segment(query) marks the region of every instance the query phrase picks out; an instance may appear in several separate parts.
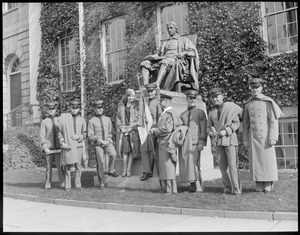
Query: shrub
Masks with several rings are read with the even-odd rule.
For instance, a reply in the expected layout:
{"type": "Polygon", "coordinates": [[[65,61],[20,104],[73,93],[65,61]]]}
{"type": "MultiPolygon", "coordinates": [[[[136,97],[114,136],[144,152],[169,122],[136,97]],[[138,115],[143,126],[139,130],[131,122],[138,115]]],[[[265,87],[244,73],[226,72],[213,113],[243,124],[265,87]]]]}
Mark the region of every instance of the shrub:
{"type": "Polygon", "coordinates": [[[44,153],[42,152],[42,148],[39,135],[39,127],[20,127],[12,130],[8,130],[4,132],[3,139],[4,143],[8,144],[9,146],[8,150],[4,153],[3,158],[3,169],[4,171],[12,169],[30,169],[38,167],[45,167],[44,153]]]}

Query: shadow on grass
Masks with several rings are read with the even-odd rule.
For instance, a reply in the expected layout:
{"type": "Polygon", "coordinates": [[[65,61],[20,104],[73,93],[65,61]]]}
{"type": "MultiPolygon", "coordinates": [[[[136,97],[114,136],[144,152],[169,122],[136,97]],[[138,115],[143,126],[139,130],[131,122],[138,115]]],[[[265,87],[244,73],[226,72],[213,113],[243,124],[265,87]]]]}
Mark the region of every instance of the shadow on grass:
{"type": "MultiPolygon", "coordinates": [[[[45,182],[43,178],[43,181],[35,182],[14,182],[16,183],[8,182],[4,182],[4,185],[7,186],[13,187],[28,188],[40,188],[44,189],[45,185],[45,182]]],[[[83,187],[87,188],[94,187],[93,178],[95,174],[94,172],[88,171],[83,171],[81,175],[81,183],[83,187]]],[[[59,188],[57,172],[56,171],[52,173],[52,188],[59,188]]],[[[75,172],[71,172],[71,181],[72,187],[74,184],[75,176],[75,172]]],[[[20,181],[23,179],[17,179],[20,181]]]]}

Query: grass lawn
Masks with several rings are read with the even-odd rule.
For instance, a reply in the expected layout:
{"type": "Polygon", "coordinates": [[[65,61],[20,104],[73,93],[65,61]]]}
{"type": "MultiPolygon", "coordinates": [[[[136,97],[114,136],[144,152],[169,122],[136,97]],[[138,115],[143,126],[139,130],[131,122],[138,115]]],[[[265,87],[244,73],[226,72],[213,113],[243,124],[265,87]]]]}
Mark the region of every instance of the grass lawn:
{"type": "Polygon", "coordinates": [[[255,192],[255,184],[249,180],[249,174],[248,170],[240,170],[240,174],[243,190],[242,196],[222,195],[222,182],[220,179],[211,181],[205,181],[204,186],[206,191],[202,193],[190,193],[186,192],[188,188],[184,187],[178,188],[178,194],[168,196],[157,191],[147,191],[110,188],[99,189],[93,185],[93,178],[96,173],[95,169],[88,169],[82,172],[82,184],[83,188],[80,190],[72,189],[69,193],[58,188],[58,181],[56,168],[53,171],[53,179],[54,185],[52,190],[44,190],[45,169],[40,168],[28,170],[15,170],[4,172],[3,187],[4,192],[30,195],[49,198],[55,198],[107,203],[116,203],[140,205],[151,205],[171,207],[217,210],[244,211],[285,212],[298,212],[298,170],[279,170],[279,181],[275,182],[274,188],[274,192],[267,194],[255,192]]]}

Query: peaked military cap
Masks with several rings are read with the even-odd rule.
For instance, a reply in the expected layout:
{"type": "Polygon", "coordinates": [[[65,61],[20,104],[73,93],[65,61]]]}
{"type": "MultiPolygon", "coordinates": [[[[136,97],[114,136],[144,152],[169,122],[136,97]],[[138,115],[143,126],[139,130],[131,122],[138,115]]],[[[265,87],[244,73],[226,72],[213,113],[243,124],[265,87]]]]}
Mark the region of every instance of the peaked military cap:
{"type": "Polygon", "coordinates": [[[164,94],[161,93],[160,96],[160,100],[165,99],[172,100],[172,96],[171,96],[164,94]]]}
{"type": "Polygon", "coordinates": [[[76,108],[80,108],[81,106],[81,101],[76,99],[69,101],[68,104],[70,106],[72,106],[76,108]]]}
{"type": "Polygon", "coordinates": [[[49,109],[53,108],[52,109],[56,108],[58,104],[56,103],[58,102],[49,101],[51,102],[47,102],[45,105],[45,107],[49,108],[49,109]]]}
{"type": "Polygon", "coordinates": [[[252,78],[251,80],[250,78],[248,82],[251,87],[258,87],[262,85],[262,83],[267,82],[265,80],[258,78],[252,78]]]}
{"type": "Polygon", "coordinates": [[[150,84],[147,84],[143,87],[147,88],[145,89],[150,92],[154,90],[155,88],[156,90],[157,85],[153,83],[148,83],[150,84]]]}
{"type": "Polygon", "coordinates": [[[209,96],[216,96],[220,94],[224,94],[224,89],[222,88],[213,88],[209,90],[209,96]]]}
{"type": "Polygon", "coordinates": [[[193,90],[187,90],[185,93],[187,97],[189,97],[196,98],[198,94],[198,92],[199,91],[195,90],[191,89],[193,90]]]}
{"type": "Polygon", "coordinates": [[[93,105],[98,108],[103,108],[103,100],[98,100],[94,102],[93,101],[93,105]]]}

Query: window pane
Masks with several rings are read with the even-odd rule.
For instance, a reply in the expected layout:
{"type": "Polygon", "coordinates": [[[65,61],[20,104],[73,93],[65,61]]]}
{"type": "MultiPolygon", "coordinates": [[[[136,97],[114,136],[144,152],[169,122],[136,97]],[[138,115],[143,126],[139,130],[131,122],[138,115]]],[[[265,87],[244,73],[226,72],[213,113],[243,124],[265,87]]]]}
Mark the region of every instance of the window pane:
{"type": "Polygon", "coordinates": [[[275,2],[275,11],[280,11],[284,10],[284,2],[275,2]]]}
{"type": "Polygon", "coordinates": [[[284,122],[282,123],[283,127],[283,133],[292,133],[293,131],[293,125],[292,124],[294,123],[290,122],[284,122]]]}
{"type": "Polygon", "coordinates": [[[288,36],[293,36],[297,35],[297,24],[295,23],[291,23],[293,24],[288,24],[288,36]]]}
{"type": "Polygon", "coordinates": [[[272,54],[278,53],[278,47],[277,40],[273,40],[271,41],[270,41],[268,46],[269,48],[269,53],[272,54]]]}
{"type": "Polygon", "coordinates": [[[276,27],[272,27],[268,28],[268,36],[269,40],[273,40],[277,39],[276,35],[277,29],[276,31],[276,27]]]}
{"type": "Polygon", "coordinates": [[[120,71],[123,70],[126,58],[126,56],[124,56],[124,62],[123,60],[122,53],[126,52],[125,33],[125,20],[121,18],[117,18],[105,23],[105,31],[106,57],[105,55],[106,63],[107,81],[110,82],[120,80],[120,71]]]}
{"type": "Polygon", "coordinates": [[[298,132],[298,122],[293,122],[293,132],[299,133],[298,132]]]}
{"type": "Polygon", "coordinates": [[[292,8],[296,5],[295,4],[294,2],[286,2],[286,9],[292,8]]]}
{"type": "Polygon", "coordinates": [[[295,51],[298,50],[298,36],[294,37],[289,38],[289,50],[293,51],[294,49],[295,51]]]}
{"type": "Polygon", "coordinates": [[[286,14],[284,13],[279,13],[281,14],[276,14],[276,19],[278,27],[280,25],[286,24],[286,14]]]}
{"type": "Polygon", "coordinates": [[[266,14],[268,14],[274,12],[274,2],[265,2],[265,6],[266,14]]]}
{"type": "Polygon", "coordinates": [[[279,134],[277,143],[275,144],[278,145],[283,145],[282,138],[282,134],[279,134]]]}
{"type": "Polygon", "coordinates": [[[277,35],[279,39],[282,38],[286,38],[287,36],[287,34],[286,25],[281,25],[283,26],[278,26],[277,29],[277,35]]]}
{"type": "Polygon", "coordinates": [[[183,3],[184,4],[169,4],[161,7],[160,9],[161,17],[160,22],[161,20],[161,31],[162,39],[165,39],[169,37],[166,27],[167,22],[174,21],[177,25],[179,34],[188,34],[189,31],[187,21],[186,23],[186,18],[188,15],[188,9],[187,4],[183,3]]]}
{"type": "Polygon", "coordinates": [[[298,133],[296,134],[294,134],[294,141],[296,145],[298,142],[298,133]]]}
{"type": "Polygon", "coordinates": [[[280,39],[279,41],[278,39],[279,47],[279,52],[284,52],[288,50],[287,41],[287,39],[280,39]]]}
{"type": "Polygon", "coordinates": [[[273,16],[269,16],[265,19],[267,19],[267,25],[268,27],[275,26],[276,26],[275,21],[275,15],[271,15],[273,16]]]}
{"type": "Polygon", "coordinates": [[[282,135],[283,139],[283,144],[286,145],[293,145],[294,144],[293,139],[293,135],[291,134],[284,134],[282,135]]]}
{"type": "Polygon", "coordinates": [[[287,22],[291,23],[289,22],[295,22],[296,20],[296,10],[290,10],[292,11],[287,11],[286,15],[287,17],[287,22]]]}

